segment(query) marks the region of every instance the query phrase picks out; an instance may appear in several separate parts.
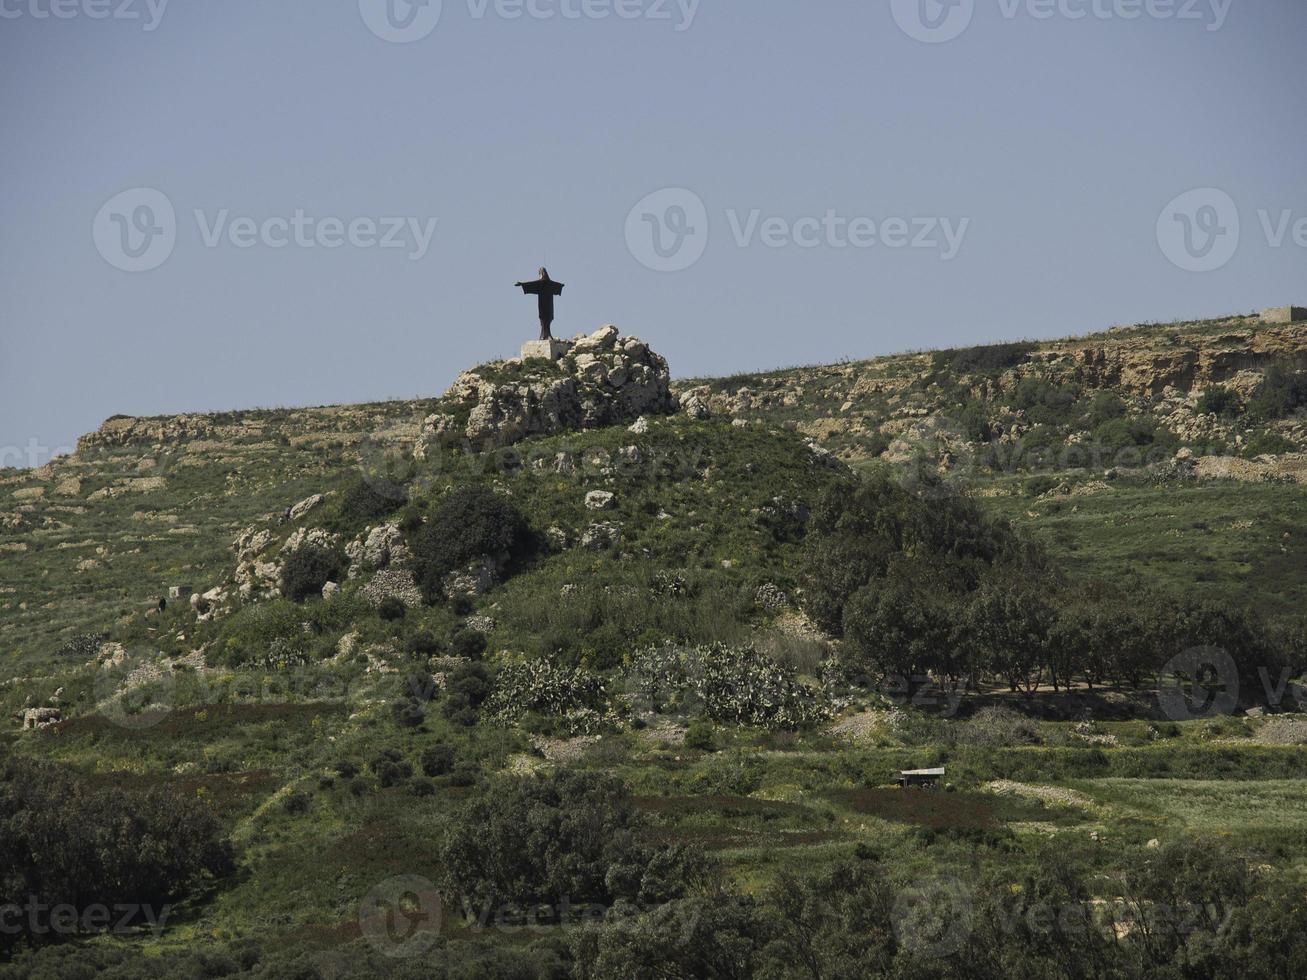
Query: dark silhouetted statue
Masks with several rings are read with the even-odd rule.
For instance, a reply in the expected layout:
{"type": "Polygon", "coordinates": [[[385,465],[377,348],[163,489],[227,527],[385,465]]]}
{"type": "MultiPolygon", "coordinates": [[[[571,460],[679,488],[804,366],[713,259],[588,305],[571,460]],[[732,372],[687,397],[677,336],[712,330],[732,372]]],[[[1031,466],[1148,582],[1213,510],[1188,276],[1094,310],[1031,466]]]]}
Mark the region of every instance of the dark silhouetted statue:
{"type": "Polygon", "coordinates": [[[523,289],[525,294],[538,296],[539,317],[541,327],[540,340],[551,340],[551,327],[555,317],[554,308],[554,298],[562,293],[564,284],[551,280],[546,268],[540,268],[538,280],[514,284],[523,289]]]}

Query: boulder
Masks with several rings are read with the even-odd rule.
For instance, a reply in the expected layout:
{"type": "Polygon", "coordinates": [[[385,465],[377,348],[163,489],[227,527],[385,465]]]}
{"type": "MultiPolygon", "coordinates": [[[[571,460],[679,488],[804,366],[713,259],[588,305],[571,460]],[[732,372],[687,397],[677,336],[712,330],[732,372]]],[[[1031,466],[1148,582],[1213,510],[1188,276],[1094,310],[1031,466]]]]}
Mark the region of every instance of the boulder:
{"type": "Polygon", "coordinates": [[[233,544],[233,549],[236,553],[239,561],[244,562],[250,561],[259,555],[271,545],[275,537],[271,530],[264,528],[249,527],[242,531],[233,544]]]}
{"type": "Polygon", "coordinates": [[[346,546],[346,555],[350,562],[349,577],[356,578],[362,573],[392,567],[404,567],[410,563],[412,556],[401,530],[394,524],[384,524],[367,531],[346,546]]]}
{"type": "Polygon", "coordinates": [[[315,494],[307,498],[292,506],[289,513],[289,520],[293,522],[297,521],[322,504],[325,499],[324,494],[315,494]]]}
{"type": "Polygon", "coordinates": [[[397,598],[407,607],[413,608],[423,605],[423,596],[411,571],[399,569],[384,569],[377,572],[367,584],[362,588],[361,593],[373,606],[379,606],[386,599],[397,598]]]}
{"type": "Polygon", "coordinates": [[[496,627],[496,622],[492,617],[484,616],[470,616],[466,621],[466,626],[470,631],[486,634],[493,632],[496,627]]]}
{"type": "Polygon", "coordinates": [[[601,551],[619,544],[622,539],[622,530],[620,525],[610,522],[598,522],[590,525],[583,533],[581,540],[581,546],[588,550],[601,551]]]}
{"type": "Polygon", "coordinates": [[[599,490],[595,490],[586,494],[585,501],[586,508],[592,510],[605,510],[612,509],[615,505],[615,495],[611,492],[599,490]]]}
{"type": "Polygon", "coordinates": [[[480,597],[490,590],[496,578],[497,568],[495,561],[486,555],[471,562],[463,568],[449,574],[442,580],[442,587],[446,598],[452,601],[460,598],[473,599],[480,597]]]}
{"type": "Polygon", "coordinates": [[[696,420],[708,419],[711,413],[705,392],[695,389],[682,394],[679,400],[679,408],[689,417],[696,420]]]}

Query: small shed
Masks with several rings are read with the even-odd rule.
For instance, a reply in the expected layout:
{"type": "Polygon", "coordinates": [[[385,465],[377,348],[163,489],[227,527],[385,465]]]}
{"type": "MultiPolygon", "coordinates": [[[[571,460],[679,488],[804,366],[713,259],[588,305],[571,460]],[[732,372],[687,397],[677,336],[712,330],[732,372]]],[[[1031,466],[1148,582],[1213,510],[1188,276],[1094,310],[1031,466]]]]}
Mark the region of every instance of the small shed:
{"type": "Polygon", "coordinates": [[[898,781],[899,786],[905,788],[914,788],[937,789],[945,772],[943,767],[931,768],[900,771],[898,781]]]}

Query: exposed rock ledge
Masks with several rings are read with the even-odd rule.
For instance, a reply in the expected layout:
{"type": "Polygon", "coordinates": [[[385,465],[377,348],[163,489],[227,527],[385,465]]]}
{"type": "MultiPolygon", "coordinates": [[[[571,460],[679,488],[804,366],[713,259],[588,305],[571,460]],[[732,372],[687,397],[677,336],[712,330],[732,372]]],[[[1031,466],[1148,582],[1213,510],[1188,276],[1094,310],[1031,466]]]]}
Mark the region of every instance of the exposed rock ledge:
{"type": "Polygon", "coordinates": [[[485,364],[461,373],[442,398],[440,410],[425,420],[416,454],[421,458],[432,445],[470,445],[477,450],[508,446],[529,436],[628,423],[643,415],[669,414],[674,410],[667,361],[637,337],[620,337],[617,327],[609,325],[588,336],[581,335],[562,346],[569,348],[557,361],[512,359],[485,364]]]}

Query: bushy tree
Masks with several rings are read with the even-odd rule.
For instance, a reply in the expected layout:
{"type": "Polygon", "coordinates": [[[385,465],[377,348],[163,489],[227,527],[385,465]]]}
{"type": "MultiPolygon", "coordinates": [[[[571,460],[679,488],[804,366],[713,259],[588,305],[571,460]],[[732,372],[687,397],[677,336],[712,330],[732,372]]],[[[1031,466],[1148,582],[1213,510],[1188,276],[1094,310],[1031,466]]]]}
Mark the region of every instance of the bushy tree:
{"type": "Polygon", "coordinates": [[[848,663],[873,675],[911,678],[930,670],[946,676],[954,675],[955,665],[951,657],[953,619],[951,607],[939,594],[905,578],[890,574],[867,585],[855,593],[844,609],[843,621],[848,663]]]}
{"type": "Polygon", "coordinates": [[[619,899],[660,902],[678,897],[702,872],[703,857],[680,847],[662,852],[640,841],[641,823],[622,781],[606,773],[563,769],[544,776],[496,778],[469,800],[448,833],[441,851],[449,886],[478,908],[497,908],[504,905],[558,904],[564,899],[574,906],[592,903],[610,905],[619,899]]]}
{"type": "Polygon", "coordinates": [[[435,777],[447,775],[453,771],[457,757],[454,747],[446,743],[440,743],[430,747],[423,752],[421,758],[421,767],[424,774],[429,777],[435,777]]]}
{"type": "Polygon", "coordinates": [[[477,723],[479,709],[495,689],[489,670],[481,663],[474,662],[460,665],[448,676],[441,710],[445,717],[457,724],[470,727],[477,723]]]}
{"type": "Polygon", "coordinates": [[[1055,617],[1055,610],[1033,589],[1009,583],[995,583],[980,590],[967,609],[963,625],[965,641],[981,669],[1004,677],[1013,691],[1023,687],[1032,691],[1038,680],[1040,671],[1046,663],[1055,617]]]}
{"type": "Polygon", "coordinates": [[[375,523],[389,516],[402,507],[407,502],[407,492],[400,484],[383,476],[368,479],[361,475],[352,480],[341,493],[339,508],[340,527],[352,529],[375,523]]]}
{"type": "MultiPolygon", "coordinates": [[[[92,784],[60,767],[0,755],[0,906],[26,907],[30,898],[45,905],[69,905],[81,911],[91,905],[138,905],[151,907],[157,916],[167,904],[184,897],[206,878],[225,875],[233,870],[232,851],[216,819],[205,804],[160,787],[139,792],[92,784]]],[[[25,917],[18,933],[0,929],[0,952],[22,943],[35,943],[52,937],[27,933],[25,917]]]]}
{"type": "Polygon", "coordinates": [[[324,584],[337,578],[343,564],[342,556],[335,550],[315,545],[301,545],[284,560],[281,573],[280,586],[283,595],[295,602],[302,602],[311,597],[321,595],[324,584]]]}
{"type": "Polygon", "coordinates": [[[474,485],[456,489],[436,506],[428,522],[417,531],[413,546],[414,558],[420,584],[430,601],[439,601],[442,596],[441,583],[447,574],[482,556],[510,559],[523,557],[530,549],[531,539],[526,521],[511,501],[487,488],[474,485]]]}
{"type": "Polygon", "coordinates": [[[1248,416],[1257,421],[1266,421],[1288,417],[1301,407],[1307,404],[1307,371],[1297,370],[1289,366],[1276,364],[1268,369],[1262,383],[1249,400],[1248,416]]]}

